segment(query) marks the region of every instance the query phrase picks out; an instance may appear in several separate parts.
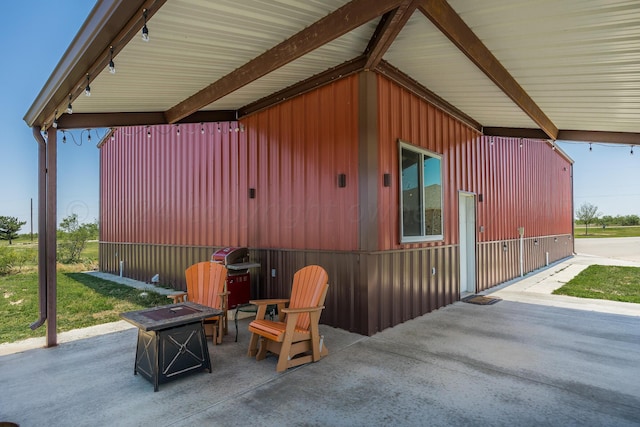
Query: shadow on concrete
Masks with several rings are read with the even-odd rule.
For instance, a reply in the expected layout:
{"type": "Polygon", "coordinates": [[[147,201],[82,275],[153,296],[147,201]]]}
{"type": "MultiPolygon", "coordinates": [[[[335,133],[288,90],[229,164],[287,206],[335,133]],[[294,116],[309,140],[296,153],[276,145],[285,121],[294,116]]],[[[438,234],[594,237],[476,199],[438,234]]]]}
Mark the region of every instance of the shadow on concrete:
{"type": "Polygon", "coordinates": [[[640,318],[503,300],[493,305],[474,305],[460,302],[368,337],[321,325],[331,355],[318,362],[277,374],[275,356],[259,362],[245,355],[248,342],[247,319],[240,320],[239,343],[234,343],[234,331],[225,337],[223,345],[209,346],[214,372],[199,372],[163,385],[156,394],[148,381],[133,374],[136,332],[135,328],[69,342],[50,349],[40,348],[0,357],[0,421],[12,421],[24,426],[49,425],[169,425],[173,426],[254,424],[259,425],[314,425],[347,426],[396,425],[639,425],[640,408],[640,318]]]}

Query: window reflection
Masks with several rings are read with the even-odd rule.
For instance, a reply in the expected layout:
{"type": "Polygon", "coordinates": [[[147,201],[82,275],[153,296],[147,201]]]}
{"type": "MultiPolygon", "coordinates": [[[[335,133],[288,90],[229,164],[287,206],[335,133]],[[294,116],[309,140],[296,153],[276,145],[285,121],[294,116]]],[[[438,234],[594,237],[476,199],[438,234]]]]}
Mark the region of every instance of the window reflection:
{"type": "Polygon", "coordinates": [[[400,146],[401,192],[400,200],[401,204],[401,240],[404,242],[442,239],[443,234],[441,157],[435,154],[401,142],[400,146]]]}

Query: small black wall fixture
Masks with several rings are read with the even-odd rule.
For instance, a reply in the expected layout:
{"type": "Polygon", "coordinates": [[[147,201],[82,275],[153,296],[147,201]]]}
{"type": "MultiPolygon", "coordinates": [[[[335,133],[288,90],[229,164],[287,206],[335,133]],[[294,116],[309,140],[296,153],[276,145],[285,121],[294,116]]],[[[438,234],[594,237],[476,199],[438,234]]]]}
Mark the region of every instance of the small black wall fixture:
{"type": "Polygon", "coordinates": [[[384,187],[390,187],[391,185],[391,176],[389,173],[385,173],[383,176],[383,183],[384,187]]]}
{"type": "Polygon", "coordinates": [[[343,174],[338,174],[338,187],[342,188],[346,187],[346,174],[342,173],[343,174]]]}
{"type": "Polygon", "coordinates": [[[250,199],[254,199],[255,197],[255,192],[256,194],[255,188],[250,188],[249,191],[249,197],[250,199]]]}

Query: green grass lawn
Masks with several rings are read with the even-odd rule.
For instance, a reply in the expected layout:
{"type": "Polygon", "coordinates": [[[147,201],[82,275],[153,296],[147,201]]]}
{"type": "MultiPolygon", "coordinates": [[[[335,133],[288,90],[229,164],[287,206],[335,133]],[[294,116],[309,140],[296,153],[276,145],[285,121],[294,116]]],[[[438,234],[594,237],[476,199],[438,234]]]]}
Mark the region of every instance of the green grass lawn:
{"type": "MultiPolygon", "coordinates": [[[[57,300],[58,319],[57,330],[61,332],[119,320],[119,313],[169,303],[167,296],[148,291],[146,296],[141,296],[142,291],[130,287],[59,267],[57,278],[58,291],[57,300]]],[[[38,281],[36,272],[26,272],[0,277],[0,328],[0,343],[12,342],[31,337],[45,336],[45,327],[32,331],[28,326],[38,318],[38,281]]]]}
{"type": "MultiPolygon", "coordinates": [[[[119,313],[170,303],[165,295],[147,291],[145,296],[141,296],[142,291],[127,286],[104,280],[80,272],[97,268],[98,249],[99,245],[97,241],[88,241],[81,255],[81,262],[71,265],[58,264],[57,281],[57,331],[62,332],[119,320],[119,313]]],[[[12,342],[27,338],[44,336],[46,332],[45,326],[33,331],[28,326],[39,318],[37,259],[37,239],[32,240],[27,236],[22,236],[9,245],[7,241],[0,241],[0,246],[6,246],[16,253],[23,255],[20,262],[11,270],[11,274],[0,276],[0,343],[12,342]]]]}
{"type": "Polygon", "coordinates": [[[552,293],[554,294],[574,296],[578,297],[638,303],[640,303],[640,267],[611,266],[591,265],[563,286],[552,293]]]}
{"type": "Polygon", "coordinates": [[[640,226],[608,226],[604,229],[600,226],[594,225],[590,225],[588,229],[588,235],[585,235],[585,226],[576,224],[574,230],[575,238],[598,238],[621,237],[640,237],[640,226]]]}
{"type": "Polygon", "coordinates": [[[32,241],[29,235],[21,235],[16,239],[12,240],[11,246],[8,240],[0,240],[0,246],[9,246],[13,247],[30,246],[37,248],[37,241],[38,243],[37,236],[35,236],[32,241]]]}

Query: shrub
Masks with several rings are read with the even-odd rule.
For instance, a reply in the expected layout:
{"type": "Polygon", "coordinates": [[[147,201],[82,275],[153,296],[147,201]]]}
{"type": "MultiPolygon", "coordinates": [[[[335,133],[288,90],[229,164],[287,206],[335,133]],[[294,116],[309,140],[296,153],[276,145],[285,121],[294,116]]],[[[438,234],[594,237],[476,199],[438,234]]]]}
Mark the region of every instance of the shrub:
{"type": "Polygon", "coordinates": [[[0,275],[6,275],[10,273],[16,261],[16,253],[11,249],[0,245],[0,275]]]}
{"type": "Polygon", "coordinates": [[[58,232],[59,243],[57,252],[58,260],[62,262],[69,263],[80,262],[80,256],[88,240],[97,234],[98,227],[96,223],[88,224],[79,224],[77,214],[73,214],[68,217],[64,218],[60,225],[60,229],[58,232]]]}

